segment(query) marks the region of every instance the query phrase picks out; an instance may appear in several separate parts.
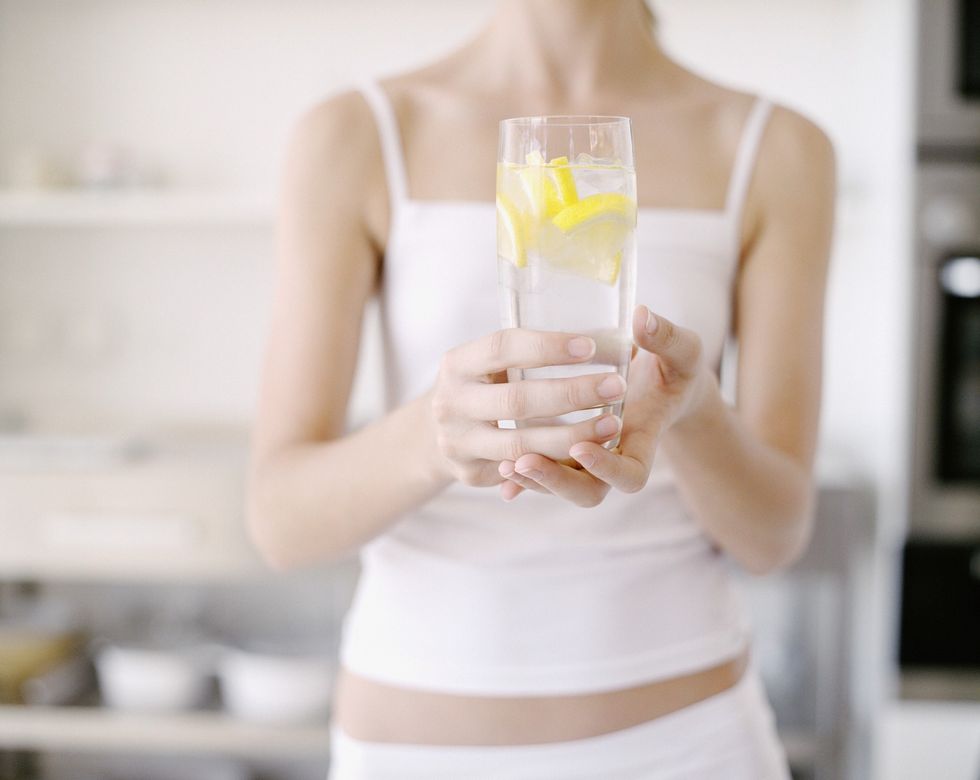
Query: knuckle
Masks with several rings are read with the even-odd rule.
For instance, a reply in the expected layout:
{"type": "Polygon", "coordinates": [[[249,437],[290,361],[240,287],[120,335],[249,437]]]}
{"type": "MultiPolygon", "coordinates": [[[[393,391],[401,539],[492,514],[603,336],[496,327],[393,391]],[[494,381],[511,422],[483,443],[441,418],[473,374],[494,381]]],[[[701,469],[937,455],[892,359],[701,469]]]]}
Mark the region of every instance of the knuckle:
{"type": "Polygon", "coordinates": [[[562,396],[562,400],[568,410],[577,410],[585,407],[589,405],[583,401],[588,392],[598,397],[593,387],[594,383],[589,384],[590,390],[586,392],[582,381],[563,382],[562,396]]]}
{"type": "Polygon", "coordinates": [[[491,335],[488,348],[490,358],[495,361],[501,361],[505,358],[510,343],[512,339],[512,329],[502,329],[496,331],[491,335]]]}
{"type": "Polygon", "coordinates": [[[594,421],[588,420],[584,422],[569,426],[565,426],[565,430],[563,446],[566,449],[570,448],[576,444],[585,441],[593,441],[596,437],[594,426],[594,421]]]}
{"type": "Polygon", "coordinates": [[[437,446],[444,457],[450,460],[456,460],[460,453],[459,442],[458,437],[450,435],[446,431],[440,430],[437,434],[436,440],[437,446]]]}
{"type": "Polygon", "coordinates": [[[608,486],[602,486],[592,491],[583,498],[580,505],[586,508],[592,508],[601,504],[610,490],[608,486]]]}
{"type": "Polygon", "coordinates": [[[623,489],[623,492],[633,494],[640,492],[646,485],[648,479],[647,475],[632,475],[626,482],[623,489]]]}
{"type": "Polygon", "coordinates": [[[452,417],[453,404],[451,395],[447,393],[439,391],[434,394],[431,401],[431,409],[434,420],[440,424],[444,424],[449,421],[452,417]]]}
{"type": "Polygon", "coordinates": [[[521,433],[515,431],[508,436],[505,447],[504,447],[506,459],[514,461],[518,460],[521,456],[529,452],[525,436],[521,433]]]}
{"type": "Polygon", "coordinates": [[[505,398],[504,400],[506,413],[513,419],[523,419],[527,416],[529,404],[526,389],[517,382],[504,384],[505,390],[505,398]]]}
{"type": "Polygon", "coordinates": [[[676,347],[679,339],[678,327],[667,319],[661,319],[660,323],[662,343],[668,348],[676,347]]]}
{"type": "Polygon", "coordinates": [[[692,331],[690,332],[691,344],[691,349],[692,363],[696,363],[700,361],[703,355],[703,342],[699,334],[692,331]]]}
{"type": "Polygon", "coordinates": [[[531,349],[531,355],[536,362],[541,363],[549,362],[549,357],[552,353],[551,343],[549,337],[545,335],[538,335],[532,341],[530,345],[531,349]]]}

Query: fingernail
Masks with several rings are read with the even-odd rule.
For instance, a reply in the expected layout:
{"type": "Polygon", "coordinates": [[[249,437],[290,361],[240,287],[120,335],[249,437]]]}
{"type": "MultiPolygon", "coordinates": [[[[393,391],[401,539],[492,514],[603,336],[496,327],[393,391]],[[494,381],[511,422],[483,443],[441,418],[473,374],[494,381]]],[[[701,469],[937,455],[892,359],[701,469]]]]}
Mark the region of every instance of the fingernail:
{"type": "Polygon", "coordinates": [[[569,455],[573,458],[586,469],[591,469],[594,465],[596,461],[595,456],[586,451],[582,451],[577,453],[571,451],[569,455]]]}
{"type": "Polygon", "coordinates": [[[510,463],[506,461],[502,461],[498,467],[498,473],[503,477],[507,478],[514,474],[514,468],[510,463]]]}
{"type": "Polygon", "coordinates": [[[526,477],[535,481],[539,481],[543,475],[541,471],[536,469],[530,469],[524,470],[518,469],[519,473],[526,477]]]}
{"type": "Polygon", "coordinates": [[[578,358],[591,356],[595,349],[595,345],[592,339],[584,337],[575,337],[567,342],[567,350],[570,355],[578,358]]]}
{"type": "Polygon", "coordinates": [[[602,437],[610,436],[616,433],[619,429],[619,421],[617,417],[613,416],[606,416],[599,420],[596,424],[595,428],[596,434],[602,437]]]}
{"type": "Polygon", "coordinates": [[[598,395],[603,398],[610,399],[617,397],[623,394],[626,388],[626,382],[617,374],[611,374],[599,384],[596,389],[598,395]]]}
{"type": "Polygon", "coordinates": [[[648,311],[647,321],[645,327],[648,334],[654,334],[659,326],[659,321],[656,315],[648,311]]]}

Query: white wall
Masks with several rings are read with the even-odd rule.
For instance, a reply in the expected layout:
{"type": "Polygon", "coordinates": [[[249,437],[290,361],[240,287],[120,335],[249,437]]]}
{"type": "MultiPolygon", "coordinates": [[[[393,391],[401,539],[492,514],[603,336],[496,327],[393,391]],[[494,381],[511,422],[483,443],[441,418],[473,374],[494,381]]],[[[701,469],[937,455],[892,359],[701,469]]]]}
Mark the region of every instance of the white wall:
{"type": "Polygon", "coordinates": [[[184,184],[214,184],[268,188],[277,176],[279,152],[290,123],[304,107],[323,96],[371,75],[396,71],[436,56],[479,27],[490,6],[486,1],[384,0],[163,0],[0,0],[0,151],[40,145],[68,157],[84,143],[122,142],[184,184]]]}

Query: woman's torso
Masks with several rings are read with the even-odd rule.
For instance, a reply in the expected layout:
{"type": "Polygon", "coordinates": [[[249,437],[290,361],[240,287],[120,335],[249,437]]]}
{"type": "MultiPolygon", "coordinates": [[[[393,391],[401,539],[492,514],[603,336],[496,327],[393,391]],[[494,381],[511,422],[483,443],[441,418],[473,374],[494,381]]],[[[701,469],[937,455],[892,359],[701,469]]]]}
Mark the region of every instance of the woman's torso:
{"type": "MultiPolygon", "coordinates": [[[[636,723],[662,712],[673,680],[685,680],[678,702],[707,685],[729,686],[741,668],[737,648],[744,640],[744,619],[730,589],[725,562],[685,511],[666,463],[658,462],[647,489],[634,496],[611,496],[598,511],[573,510],[554,499],[526,494],[506,512],[492,491],[455,486],[368,546],[364,553],[365,577],[346,629],[345,661],[350,668],[341,681],[337,712],[340,725],[356,737],[386,740],[439,739],[439,730],[412,728],[422,711],[442,713],[434,719],[477,726],[455,730],[473,736],[485,721],[508,720],[510,733],[534,741],[593,733],[616,711],[636,723]],[[675,646],[654,661],[659,679],[644,682],[635,662],[582,681],[582,671],[548,685],[525,683],[522,675],[473,682],[473,669],[485,660],[491,668],[510,652],[534,659],[524,671],[532,677],[566,662],[594,670],[603,655],[663,644],[669,634],[675,646]],[[565,721],[580,724],[560,734],[542,727],[529,702],[559,698],[565,721]],[[449,673],[446,655],[429,646],[434,635],[459,630],[456,659],[471,658],[471,668],[449,673]],[[529,626],[562,647],[585,646],[579,656],[537,648],[528,638],[529,626]],[[548,633],[547,620],[577,597],[580,626],[559,619],[548,633]],[[550,589],[562,593],[554,602],[527,597],[550,589]],[[617,595],[629,594],[638,603],[618,610],[617,595]],[[411,648],[399,662],[389,660],[398,647],[411,648]],[[499,657],[480,656],[494,643],[499,657]],[[651,624],[659,617],[671,616],[659,630],[651,624]],[[685,632],[702,642],[684,644],[685,632]],[[607,647],[589,637],[610,637],[607,647]]],[[[386,188],[392,196],[388,213],[371,215],[385,249],[381,293],[387,351],[389,404],[395,406],[429,388],[442,352],[497,328],[492,191],[493,150],[496,121],[472,121],[487,111],[520,114],[519,106],[453,105],[450,92],[428,86],[416,90],[410,80],[392,83],[371,98],[381,123],[387,110],[398,134],[388,138],[386,188]],[[404,168],[391,159],[406,150],[404,168]]],[[[704,93],[591,108],[633,116],[640,199],[638,301],[701,334],[710,363],[717,366],[728,327],[739,252],[742,205],[754,155],[743,129],[755,106],[757,134],[765,115],[750,97],[713,88],[704,93]]],[[[441,733],[451,743],[453,727],[441,733]]]]}

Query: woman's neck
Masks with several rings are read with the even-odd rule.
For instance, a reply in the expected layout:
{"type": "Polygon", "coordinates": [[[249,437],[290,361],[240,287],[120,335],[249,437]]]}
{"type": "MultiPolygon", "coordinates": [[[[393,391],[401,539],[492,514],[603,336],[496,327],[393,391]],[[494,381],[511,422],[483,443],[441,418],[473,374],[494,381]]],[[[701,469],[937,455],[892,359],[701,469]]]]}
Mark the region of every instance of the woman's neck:
{"type": "Polygon", "coordinates": [[[619,91],[637,79],[667,70],[669,62],[655,41],[643,0],[501,0],[489,25],[475,44],[480,58],[501,84],[571,104],[603,92],[619,91]]]}

